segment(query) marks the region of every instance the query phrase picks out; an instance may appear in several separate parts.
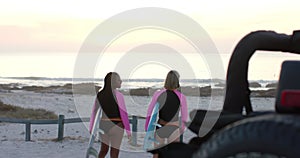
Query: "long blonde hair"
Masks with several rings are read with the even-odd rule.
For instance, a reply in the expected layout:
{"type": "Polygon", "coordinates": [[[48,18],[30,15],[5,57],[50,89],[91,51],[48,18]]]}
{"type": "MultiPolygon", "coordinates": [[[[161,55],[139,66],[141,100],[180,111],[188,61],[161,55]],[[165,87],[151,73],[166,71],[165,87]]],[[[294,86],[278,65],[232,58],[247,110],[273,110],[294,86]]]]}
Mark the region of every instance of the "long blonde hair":
{"type": "Polygon", "coordinates": [[[164,87],[165,89],[172,90],[176,89],[180,87],[179,81],[179,77],[180,77],[178,72],[174,70],[170,70],[172,71],[169,71],[165,80],[164,87]]]}

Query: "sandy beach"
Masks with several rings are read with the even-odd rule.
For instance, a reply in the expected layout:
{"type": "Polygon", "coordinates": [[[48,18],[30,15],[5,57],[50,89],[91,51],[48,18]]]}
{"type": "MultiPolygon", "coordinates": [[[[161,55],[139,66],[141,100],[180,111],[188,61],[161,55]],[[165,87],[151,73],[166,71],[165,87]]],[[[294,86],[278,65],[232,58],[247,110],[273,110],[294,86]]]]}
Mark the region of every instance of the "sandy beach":
{"type": "MultiPolygon", "coordinates": [[[[179,91],[186,96],[188,114],[187,124],[196,116],[207,122],[196,122],[196,127],[200,127],[199,131],[186,129],[183,134],[183,142],[187,143],[199,133],[208,132],[218,119],[207,119],[191,113],[198,109],[212,111],[213,117],[222,110],[226,94],[230,96],[228,107],[234,110],[221,111],[225,113],[232,111],[242,112],[235,107],[246,107],[242,114],[249,113],[248,93],[253,111],[275,111],[275,97],[288,100],[285,106],[297,106],[297,99],[289,99],[290,96],[294,97],[293,92],[282,93],[281,89],[286,90],[300,89],[296,82],[297,72],[290,77],[287,72],[299,70],[298,67],[285,69],[285,61],[300,61],[300,43],[299,0],[281,1],[188,1],[82,1],[29,0],[23,1],[1,1],[0,49],[0,158],[85,158],[90,138],[89,122],[63,123],[63,119],[89,120],[97,93],[103,86],[108,72],[118,72],[122,85],[118,90],[124,95],[125,104],[129,117],[138,116],[136,144],[129,142],[125,131],[120,149],[120,158],[152,158],[152,154],[143,149],[145,117],[154,92],[164,87],[169,70],[178,70],[179,91]],[[19,118],[48,119],[48,124],[14,123],[19,118]],[[60,127],[63,127],[63,139],[58,142],[60,127]],[[281,94],[289,94],[284,98],[280,98],[281,94]],[[60,123],[56,118],[62,115],[60,123]]],[[[217,149],[221,149],[218,145],[226,141],[232,143],[231,136],[236,134],[244,144],[242,153],[235,153],[232,157],[257,157],[261,156],[276,157],[272,153],[261,151],[258,144],[271,151],[271,145],[266,145],[261,139],[264,135],[260,134],[259,130],[270,135],[267,140],[278,147],[274,151],[278,152],[285,148],[288,154],[293,152],[289,145],[297,144],[295,151],[299,151],[297,133],[288,134],[294,138],[291,142],[283,136],[287,134],[284,125],[263,123],[264,128],[258,128],[250,123],[245,134],[239,128],[231,130],[233,135],[221,136],[212,143],[206,142],[209,147],[204,146],[204,154],[210,155],[208,148],[214,153],[221,154],[217,149]],[[243,152],[251,146],[258,148],[248,153],[243,152]],[[256,145],[249,145],[244,138],[248,138],[256,145]],[[258,140],[253,141],[251,134],[258,136],[258,140]],[[279,126],[283,130],[270,130],[279,126]],[[272,140],[279,140],[279,146],[272,140]],[[250,133],[248,129],[255,131],[250,133]]],[[[235,146],[241,146],[239,141],[232,146],[225,144],[225,151],[236,150],[235,146]]],[[[100,141],[96,140],[95,149],[100,149],[100,141]]],[[[235,115],[224,122],[235,120],[235,115]]],[[[224,121],[219,119],[220,127],[224,121]]],[[[198,140],[191,143],[203,143],[198,140]]],[[[291,123],[287,119],[287,126],[291,123]]],[[[280,157],[286,157],[280,153],[280,157]]]]}
{"type": "MultiPolygon", "coordinates": [[[[31,141],[25,142],[25,124],[0,123],[0,153],[1,157],[17,158],[48,157],[67,158],[65,157],[81,158],[85,156],[89,137],[89,133],[87,129],[88,123],[81,123],[65,124],[64,131],[64,140],[60,142],[56,142],[57,134],[57,125],[31,125],[31,141]]],[[[89,117],[93,100],[93,96],[85,95],[76,96],[76,98],[70,94],[44,93],[38,93],[29,91],[17,90],[16,91],[6,92],[0,92],[0,100],[4,103],[18,106],[26,108],[40,108],[52,111],[58,115],[60,114],[65,115],[66,118],[89,117]]],[[[139,157],[152,157],[152,155],[142,150],[143,138],[145,134],[143,131],[144,120],[139,120],[138,125],[138,146],[133,146],[129,144],[125,135],[121,147],[120,157],[128,157],[132,158],[139,157]]],[[[129,115],[145,116],[148,104],[151,98],[148,96],[135,96],[125,95],[125,100],[129,115]]],[[[203,97],[187,96],[188,108],[189,111],[201,108],[208,108],[208,105],[212,102],[210,97],[203,97]]],[[[253,106],[255,110],[270,110],[274,109],[274,98],[268,98],[258,97],[251,99],[253,106]]],[[[220,97],[215,97],[213,102],[217,104],[209,107],[216,110],[220,109],[224,98],[219,96],[220,97]]],[[[184,142],[188,142],[191,138],[195,136],[191,131],[187,130],[184,134],[184,142]]]]}

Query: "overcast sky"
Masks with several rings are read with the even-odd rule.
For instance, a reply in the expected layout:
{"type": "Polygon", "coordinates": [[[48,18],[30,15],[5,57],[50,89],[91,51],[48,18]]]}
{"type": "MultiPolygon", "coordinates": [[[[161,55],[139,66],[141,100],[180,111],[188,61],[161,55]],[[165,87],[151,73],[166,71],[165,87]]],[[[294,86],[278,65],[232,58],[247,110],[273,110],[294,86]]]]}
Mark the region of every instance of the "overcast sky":
{"type": "Polygon", "coordinates": [[[130,1],[74,1],[46,0],[37,1],[35,0],[27,0],[21,1],[17,0],[1,1],[0,12],[0,44],[0,52],[77,52],[85,38],[93,29],[103,21],[117,14],[127,10],[143,7],[160,7],[174,10],[190,17],[201,25],[209,34],[221,52],[232,48],[235,43],[247,33],[260,29],[274,30],[280,32],[291,34],[292,30],[300,28],[300,23],[299,21],[300,13],[299,9],[300,1],[296,0],[268,1],[256,0],[246,1],[234,0],[222,1],[218,0],[200,1],[157,1],[153,0],[149,1],[142,0],[130,1]]]}
{"type": "MultiPolygon", "coordinates": [[[[185,1],[163,0],[135,0],[117,1],[113,0],[105,1],[92,1],[84,0],[78,1],[72,0],[68,1],[54,0],[2,0],[0,7],[0,66],[1,72],[0,76],[40,76],[63,77],[71,77],[73,73],[76,56],[87,36],[98,26],[106,20],[122,12],[138,8],[147,7],[156,7],[169,9],[185,15],[197,22],[208,34],[216,46],[219,52],[225,54],[230,54],[237,43],[240,39],[251,31],[262,30],[273,30],[280,33],[291,34],[293,30],[300,30],[300,13],[299,8],[300,4],[300,0],[253,0],[249,1],[237,0],[208,0],[204,1],[198,0],[185,1]]],[[[167,45],[171,48],[182,45],[183,47],[188,48],[176,34],[160,30],[143,29],[121,35],[107,50],[111,52],[122,52],[131,48],[137,47],[142,43],[146,43],[150,41],[167,45]]],[[[114,70],[114,64],[110,61],[100,63],[103,73],[97,76],[102,76],[108,71],[114,70]]],[[[153,77],[162,76],[167,70],[164,71],[151,74],[153,77]]],[[[134,70],[137,72],[144,72],[152,69],[140,69],[134,70]]],[[[227,69],[228,55],[224,64],[224,69],[227,69]]],[[[273,72],[269,72],[269,78],[274,77],[273,72]]],[[[135,77],[146,77],[143,73],[135,77]]],[[[188,62],[198,62],[192,58],[188,62]]],[[[260,73],[263,74],[270,68],[267,68],[260,73]]],[[[257,64],[258,69],[261,69],[261,65],[257,64]]],[[[131,19],[124,19],[125,22],[131,19]]],[[[277,62],[281,62],[279,57],[277,62]]],[[[277,67],[275,71],[279,71],[277,67]]],[[[270,64],[272,68],[273,63],[270,64]]]]}

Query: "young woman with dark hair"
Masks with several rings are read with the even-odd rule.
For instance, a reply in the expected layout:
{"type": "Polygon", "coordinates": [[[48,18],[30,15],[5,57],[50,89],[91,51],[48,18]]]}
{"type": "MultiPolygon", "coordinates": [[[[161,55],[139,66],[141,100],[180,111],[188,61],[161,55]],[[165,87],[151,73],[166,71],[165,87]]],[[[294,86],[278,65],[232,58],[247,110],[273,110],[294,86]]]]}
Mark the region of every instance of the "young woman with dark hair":
{"type": "Polygon", "coordinates": [[[121,87],[122,80],[119,75],[115,72],[110,72],[105,76],[104,81],[104,86],[102,90],[98,92],[96,102],[94,107],[92,111],[92,115],[90,125],[90,131],[91,131],[95,116],[99,107],[101,107],[102,111],[102,116],[100,122],[100,127],[104,132],[104,134],[100,134],[101,142],[101,147],[98,158],[104,158],[108,152],[110,146],[110,158],[117,158],[119,154],[119,150],[122,140],[124,132],[124,128],[126,131],[129,139],[131,138],[130,127],[127,110],[126,109],[123,94],[116,90],[116,89],[121,87]]]}

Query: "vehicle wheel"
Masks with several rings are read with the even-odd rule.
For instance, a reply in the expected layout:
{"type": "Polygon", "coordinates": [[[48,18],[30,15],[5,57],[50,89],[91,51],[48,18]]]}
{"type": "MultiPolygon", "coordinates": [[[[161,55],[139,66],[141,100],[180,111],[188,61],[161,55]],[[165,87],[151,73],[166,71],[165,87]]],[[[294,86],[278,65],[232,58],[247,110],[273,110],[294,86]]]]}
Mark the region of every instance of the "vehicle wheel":
{"type": "Polygon", "coordinates": [[[285,115],[274,114],[251,118],[240,121],[228,126],[223,130],[216,133],[206,142],[194,153],[193,158],[222,158],[226,157],[235,158],[254,158],[265,157],[276,158],[289,157],[287,158],[299,157],[300,153],[300,116],[292,115],[285,115]]]}

